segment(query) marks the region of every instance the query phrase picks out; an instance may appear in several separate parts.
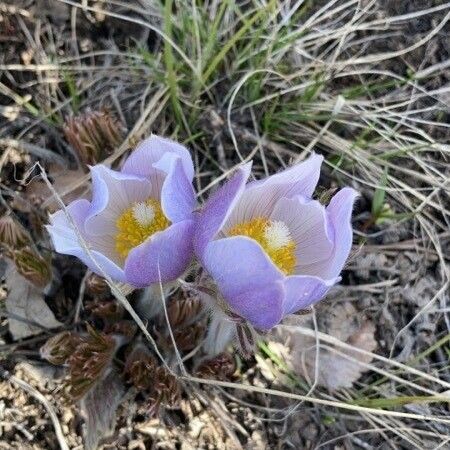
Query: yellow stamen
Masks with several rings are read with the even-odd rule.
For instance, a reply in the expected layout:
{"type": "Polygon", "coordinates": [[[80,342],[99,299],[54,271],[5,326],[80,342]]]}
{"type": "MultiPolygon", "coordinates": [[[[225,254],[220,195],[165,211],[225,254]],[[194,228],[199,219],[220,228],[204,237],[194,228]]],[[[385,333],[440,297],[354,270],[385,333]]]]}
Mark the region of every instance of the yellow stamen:
{"type": "Polygon", "coordinates": [[[157,232],[165,229],[170,225],[170,221],[166,217],[163,212],[160,203],[154,199],[149,199],[144,202],[137,202],[123,212],[116,221],[116,226],[118,231],[115,238],[115,247],[120,256],[126,258],[130,250],[144,242],[150,236],[157,232]]]}
{"type": "Polygon", "coordinates": [[[290,234],[288,227],[283,222],[273,221],[262,217],[258,217],[249,221],[235,225],[226,233],[230,236],[242,235],[247,236],[255,240],[259,243],[276,266],[288,276],[294,273],[296,262],[296,254],[295,256],[296,245],[290,234]]]}

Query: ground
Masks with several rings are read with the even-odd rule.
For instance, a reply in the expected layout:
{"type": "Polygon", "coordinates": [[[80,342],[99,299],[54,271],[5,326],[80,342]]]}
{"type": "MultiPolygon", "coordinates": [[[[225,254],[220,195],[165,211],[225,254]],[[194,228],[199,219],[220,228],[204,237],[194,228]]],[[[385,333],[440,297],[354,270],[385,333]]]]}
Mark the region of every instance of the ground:
{"type": "MultiPolygon", "coordinates": [[[[49,364],[39,353],[43,343],[61,331],[84,331],[86,320],[94,327],[101,323],[90,305],[104,295],[100,285],[89,285],[85,267],[77,260],[54,253],[43,226],[58,205],[42,178],[42,169],[65,203],[90,192],[86,165],[103,161],[117,168],[131,149],[151,132],[181,141],[191,150],[197,169],[195,184],[201,202],[243,161],[254,159],[253,173],[258,179],[300,161],[314,151],[326,157],[316,197],[326,203],[335,189],[348,185],[360,192],[353,215],[354,245],[341,283],[312,311],[292,317],[261,341],[255,356],[246,360],[238,354],[218,367],[234,364],[226,377],[205,377],[191,359],[176,402],[151,415],[147,395],[121,382],[116,421],[104,419],[102,448],[232,449],[237,448],[371,449],[450,448],[448,409],[450,386],[449,252],[450,232],[449,199],[450,5],[441,1],[273,1],[102,1],[24,0],[0,2],[0,217],[13,217],[19,242],[22,227],[34,237],[29,250],[5,249],[4,225],[0,225],[2,244],[0,303],[0,448],[60,449],[62,440],[72,449],[95,448],[86,439],[82,402],[71,399],[65,366],[49,364]],[[99,121],[103,136],[82,140],[78,126],[86,115],[99,121]]],[[[121,312],[128,330],[143,339],[130,317],[121,312]]],[[[120,353],[117,368],[127,358],[120,353]]]]}

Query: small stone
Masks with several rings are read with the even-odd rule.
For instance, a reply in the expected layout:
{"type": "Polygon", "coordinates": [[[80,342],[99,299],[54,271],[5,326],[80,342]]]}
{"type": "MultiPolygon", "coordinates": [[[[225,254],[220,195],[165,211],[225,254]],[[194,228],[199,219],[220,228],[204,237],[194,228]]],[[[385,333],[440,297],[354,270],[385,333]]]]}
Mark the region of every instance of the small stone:
{"type": "Polygon", "coordinates": [[[205,424],[197,417],[195,417],[190,423],[190,430],[189,435],[193,438],[195,439],[199,437],[201,431],[205,424]]]}

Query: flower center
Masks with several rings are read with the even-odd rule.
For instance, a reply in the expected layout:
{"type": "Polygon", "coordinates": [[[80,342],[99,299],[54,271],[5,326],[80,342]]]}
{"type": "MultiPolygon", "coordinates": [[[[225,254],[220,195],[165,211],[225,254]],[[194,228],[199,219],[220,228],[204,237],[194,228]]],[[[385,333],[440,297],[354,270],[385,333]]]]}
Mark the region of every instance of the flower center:
{"type": "Polygon", "coordinates": [[[170,221],[166,218],[158,201],[154,199],[149,199],[144,202],[137,202],[123,212],[118,218],[116,222],[116,226],[118,231],[115,238],[115,247],[120,256],[126,258],[130,250],[144,242],[150,236],[157,232],[165,229],[170,225],[170,221]]]}
{"type": "Polygon", "coordinates": [[[226,233],[230,236],[242,235],[247,236],[257,241],[262,247],[277,267],[287,275],[293,274],[296,263],[296,254],[295,256],[296,245],[286,224],[281,221],[272,221],[262,217],[258,217],[249,221],[235,225],[226,233]]]}

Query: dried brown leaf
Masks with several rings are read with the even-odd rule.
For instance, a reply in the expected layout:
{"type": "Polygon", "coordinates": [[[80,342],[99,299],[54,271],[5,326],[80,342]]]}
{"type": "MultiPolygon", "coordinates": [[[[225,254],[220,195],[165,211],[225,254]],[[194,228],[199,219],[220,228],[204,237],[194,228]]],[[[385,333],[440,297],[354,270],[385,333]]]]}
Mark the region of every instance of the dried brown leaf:
{"type": "MultiPolygon", "coordinates": [[[[341,349],[328,349],[320,348],[319,355],[317,380],[319,384],[331,390],[342,388],[350,388],[367,369],[361,364],[369,364],[373,358],[356,351],[349,351],[341,349]]],[[[312,382],[316,379],[316,339],[303,334],[294,327],[276,329],[274,333],[274,339],[268,343],[270,350],[285,361],[290,370],[312,382]]],[[[337,305],[326,321],[325,327],[328,334],[355,347],[372,353],[376,349],[377,345],[374,335],[375,331],[374,324],[367,320],[358,321],[356,311],[351,304],[337,305]]],[[[312,320],[298,317],[293,320],[304,327],[313,329],[312,320]]]]}
{"type": "MultiPolygon", "coordinates": [[[[52,164],[48,170],[48,175],[52,182],[53,186],[57,193],[62,193],[70,185],[80,180],[80,178],[84,177],[84,173],[81,169],[75,170],[66,170],[55,164],[52,164]]],[[[28,198],[32,199],[34,203],[39,203],[37,199],[43,200],[48,198],[50,194],[48,187],[42,179],[36,177],[28,184],[25,192],[28,198]]],[[[66,204],[81,197],[86,194],[86,188],[83,186],[72,191],[63,197],[66,204]]],[[[61,208],[56,199],[54,199],[47,207],[48,211],[52,213],[61,208]]]]}
{"type": "Polygon", "coordinates": [[[20,274],[12,263],[9,263],[6,272],[6,283],[9,291],[5,303],[7,312],[10,314],[9,323],[9,329],[14,339],[21,339],[41,333],[43,329],[52,329],[62,326],[45,302],[42,291],[36,287],[20,274]]]}

